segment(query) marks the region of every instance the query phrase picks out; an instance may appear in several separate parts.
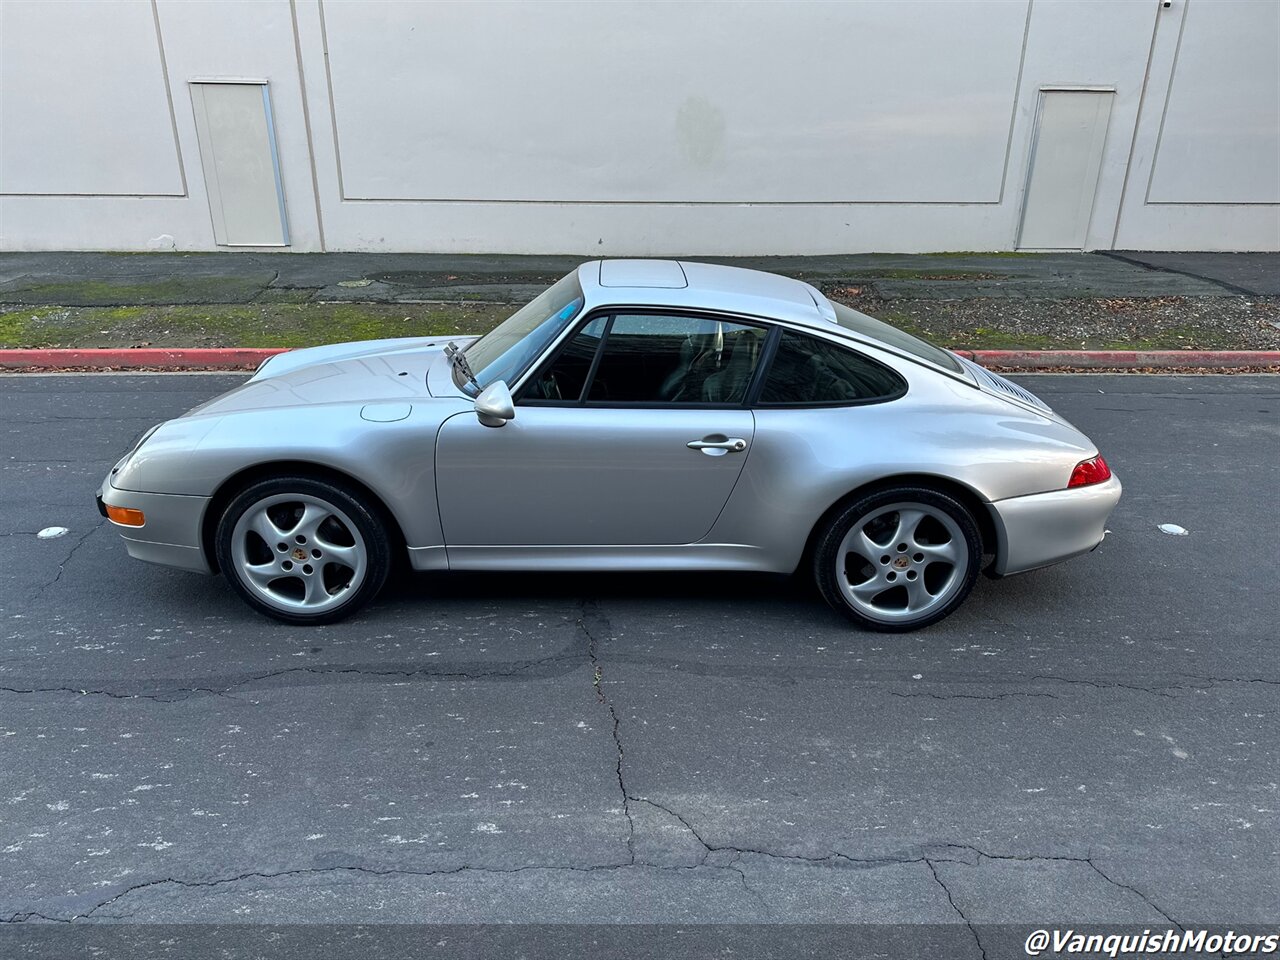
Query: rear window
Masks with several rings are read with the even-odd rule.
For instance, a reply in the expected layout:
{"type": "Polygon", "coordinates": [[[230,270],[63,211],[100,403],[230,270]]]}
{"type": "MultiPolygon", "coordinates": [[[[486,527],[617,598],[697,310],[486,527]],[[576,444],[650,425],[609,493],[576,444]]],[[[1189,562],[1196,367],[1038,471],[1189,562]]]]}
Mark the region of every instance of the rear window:
{"type": "Polygon", "coordinates": [[[837,323],[848,330],[884,343],[899,350],[957,373],[963,373],[963,367],[954,355],[898,328],[859,312],[845,305],[832,301],[837,323]]]}

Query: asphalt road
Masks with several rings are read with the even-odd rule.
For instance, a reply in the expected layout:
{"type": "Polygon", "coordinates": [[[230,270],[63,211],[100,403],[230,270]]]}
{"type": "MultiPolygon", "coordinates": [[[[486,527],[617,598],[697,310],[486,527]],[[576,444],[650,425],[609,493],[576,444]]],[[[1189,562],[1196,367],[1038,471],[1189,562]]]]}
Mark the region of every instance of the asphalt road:
{"type": "MultiPolygon", "coordinates": [[[[1263,377],[1029,377],[1026,382],[1097,440],[1127,489],[1101,549],[1062,566],[979,587],[966,606],[942,625],[901,638],[853,631],[799,577],[440,575],[413,577],[351,623],[294,629],[257,618],[220,581],[132,562],[91,500],[104,471],[142,430],[236,383],[225,376],[0,377],[0,921],[0,945],[98,921],[164,923],[920,923],[915,933],[948,939],[947,956],[1009,955],[1034,924],[1138,924],[1138,928],[1280,921],[1280,667],[1280,530],[1276,510],[1280,433],[1280,379],[1263,377]],[[71,528],[62,539],[38,540],[34,532],[54,524],[71,528]],[[1187,537],[1161,533],[1165,521],[1186,527],[1187,537]]],[[[455,946],[485,928],[446,927],[455,946]]],[[[214,942],[244,928],[206,927],[214,942]]]]}

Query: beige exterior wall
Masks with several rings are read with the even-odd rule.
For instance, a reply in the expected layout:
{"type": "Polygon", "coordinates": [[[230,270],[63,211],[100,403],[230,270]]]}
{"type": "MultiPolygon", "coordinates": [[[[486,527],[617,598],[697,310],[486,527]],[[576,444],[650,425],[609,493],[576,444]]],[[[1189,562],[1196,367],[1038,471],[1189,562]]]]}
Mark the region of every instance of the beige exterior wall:
{"type": "Polygon", "coordinates": [[[551,2],[383,2],[379,0],[6,0],[0,6],[0,249],[217,249],[189,86],[194,80],[268,81],[291,249],[614,254],[757,254],[1014,249],[1017,241],[1042,89],[1079,86],[1114,91],[1085,248],[1280,250],[1280,3],[1267,0],[1112,0],[999,0],[995,2],[551,2]]]}

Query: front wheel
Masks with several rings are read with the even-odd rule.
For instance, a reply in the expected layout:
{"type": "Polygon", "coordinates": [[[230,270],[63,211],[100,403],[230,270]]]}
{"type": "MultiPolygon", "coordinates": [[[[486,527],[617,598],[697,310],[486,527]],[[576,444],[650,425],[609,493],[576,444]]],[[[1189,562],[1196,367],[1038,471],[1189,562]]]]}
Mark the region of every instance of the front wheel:
{"type": "Polygon", "coordinates": [[[820,533],[814,554],[814,573],[819,588],[827,602],[861,626],[884,632],[906,632],[938,622],[957,608],[971,592],[981,565],[982,543],[976,521],[963,505],[945,494],[924,488],[903,488],[880,491],[860,498],[841,510],[820,533]]]}
{"type": "Polygon", "coordinates": [[[220,518],[215,537],[218,564],[234,590],[254,609],[277,620],[294,624],[325,624],[343,619],[372,599],[382,587],[390,569],[391,551],[385,526],[376,509],[364,502],[360,495],[334,483],[306,477],[282,477],[254,483],[233,499],[220,518]]]}

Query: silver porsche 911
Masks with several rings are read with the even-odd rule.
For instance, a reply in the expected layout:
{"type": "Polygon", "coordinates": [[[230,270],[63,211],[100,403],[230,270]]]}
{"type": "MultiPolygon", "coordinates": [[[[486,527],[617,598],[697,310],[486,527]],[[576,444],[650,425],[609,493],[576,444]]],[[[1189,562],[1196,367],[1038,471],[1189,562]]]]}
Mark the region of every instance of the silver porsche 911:
{"type": "Polygon", "coordinates": [[[692,262],[612,259],[584,264],[478,340],[418,338],[332,345],[284,353],[267,360],[244,385],[152,429],[114,466],[99,491],[99,509],[118,526],[132,557],[206,573],[220,571],[250,607],[291,624],[329,623],[349,615],[376,595],[397,561],[420,570],[710,570],[792,572],[807,564],[825,598],[859,626],[901,632],[937,622],[963,602],[981,569],[1000,577],[1060,561],[1096,548],[1122,490],[1093,443],[1032,394],[968,361],[828,299],[809,284],[764,273],[692,262]]]}

